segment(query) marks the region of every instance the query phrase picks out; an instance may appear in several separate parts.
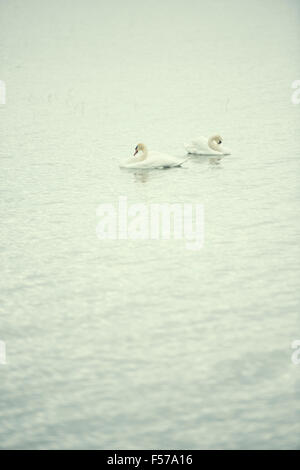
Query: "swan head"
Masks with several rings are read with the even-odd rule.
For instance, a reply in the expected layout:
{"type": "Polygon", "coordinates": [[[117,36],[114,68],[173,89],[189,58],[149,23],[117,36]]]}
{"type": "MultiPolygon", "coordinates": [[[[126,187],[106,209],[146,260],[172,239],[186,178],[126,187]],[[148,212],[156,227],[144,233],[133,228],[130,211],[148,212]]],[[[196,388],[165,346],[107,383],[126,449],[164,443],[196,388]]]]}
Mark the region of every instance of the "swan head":
{"type": "Polygon", "coordinates": [[[219,145],[223,144],[222,143],[222,137],[219,135],[215,135],[212,137],[212,141],[213,140],[219,145]]]}
{"type": "Polygon", "coordinates": [[[139,151],[144,152],[145,152],[146,148],[146,147],[143,143],[139,143],[135,148],[134,155],[135,156],[139,151]]]}
{"type": "Polygon", "coordinates": [[[222,140],[221,136],[217,134],[210,137],[208,141],[208,146],[213,150],[219,152],[221,152],[220,145],[222,144],[222,140]]]}

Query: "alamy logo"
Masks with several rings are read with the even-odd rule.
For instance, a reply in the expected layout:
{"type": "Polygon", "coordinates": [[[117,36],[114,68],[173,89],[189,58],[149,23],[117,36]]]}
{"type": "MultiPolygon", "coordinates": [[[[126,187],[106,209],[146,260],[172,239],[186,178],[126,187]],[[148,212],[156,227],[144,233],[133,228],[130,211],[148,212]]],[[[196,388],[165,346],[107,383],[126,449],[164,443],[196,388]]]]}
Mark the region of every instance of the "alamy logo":
{"type": "Polygon", "coordinates": [[[5,82],[1,80],[0,81],[0,104],[6,104],[6,89],[5,82]]]}
{"type": "Polygon", "coordinates": [[[292,353],[291,360],[294,363],[292,364],[299,365],[300,363],[300,340],[294,340],[291,345],[291,348],[296,350],[292,353]]]}
{"type": "Polygon", "coordinates": [[[300,80],[296,80],[292,83],[291,87],[296,90],[292,93],[291,101],[292,103],[298,105],[296,104],[300,104],[300,80]]]}
{"type": "Polygon", "coordinates": [[[97,235],[100,240],[124,240],[128,239],[135,240],[186,240],[185,246],[188,250],[201,250],[204,240],[204,209],[202,204],[180,203],[168,204],[170,203],[154,203],[148,204],[140,203],[128,204],[127,196],[120,196],[117,204],[99,204],[96,215],[100,218],[96,230],[97,235]]]}
{"type": "Polygon", "coordinates": [[[0,340],[0,365],[2,365],[6,364],[6,345],[4,341],[0,340]]]}

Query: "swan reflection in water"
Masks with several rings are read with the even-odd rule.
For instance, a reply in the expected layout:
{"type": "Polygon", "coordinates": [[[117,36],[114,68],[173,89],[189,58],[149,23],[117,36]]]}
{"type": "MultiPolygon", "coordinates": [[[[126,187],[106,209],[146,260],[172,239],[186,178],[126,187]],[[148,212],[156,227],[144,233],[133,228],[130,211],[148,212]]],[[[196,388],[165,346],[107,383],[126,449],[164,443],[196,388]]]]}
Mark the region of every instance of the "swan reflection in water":
{"type": "Polygon", "coordinates": [[[222,157],[213,157],[209,158],[209,165],[214,166],[218,166],[220,165],[222,161],[222,157]]]}
{"type": "Polygon", "coordinates": [[[144,183],[148,181],[149,179],[149,171],[140,171],[142,170],[134,172],[134,178],[135,182],[139,182],[144,183]]]}

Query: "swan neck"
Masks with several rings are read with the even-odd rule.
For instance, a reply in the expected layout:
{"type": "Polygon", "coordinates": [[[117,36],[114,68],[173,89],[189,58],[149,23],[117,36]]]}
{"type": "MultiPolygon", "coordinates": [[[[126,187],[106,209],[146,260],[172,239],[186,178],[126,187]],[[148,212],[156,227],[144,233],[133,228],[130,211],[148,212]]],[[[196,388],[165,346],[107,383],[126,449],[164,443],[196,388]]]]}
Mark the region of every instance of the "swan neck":
{"type": "Polygon", "coordinates": [[[213,137],[210,137],[208,141],[208,145],[211,149],[215,151],[219,151],[219,149],[215,139],[215,136],[211,136],[213,137]]]}
{"type": "Polygon", "coordinates": [[[141,160],[145,160],[146,159],[148,155],[148,151],[147,147],[144,147],[143,151],[142,152],[141,160]]]}

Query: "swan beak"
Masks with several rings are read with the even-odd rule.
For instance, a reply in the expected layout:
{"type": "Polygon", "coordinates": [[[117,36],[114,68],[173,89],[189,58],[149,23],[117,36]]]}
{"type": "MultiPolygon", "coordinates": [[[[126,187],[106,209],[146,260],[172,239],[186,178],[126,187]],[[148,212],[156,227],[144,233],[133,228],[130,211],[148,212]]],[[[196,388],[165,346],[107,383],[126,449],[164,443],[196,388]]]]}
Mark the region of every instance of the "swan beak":
{"type": "Polygon", "coordinates": [[[138,149],[135,149],[134,156],[138,153],[138,149]]]}

